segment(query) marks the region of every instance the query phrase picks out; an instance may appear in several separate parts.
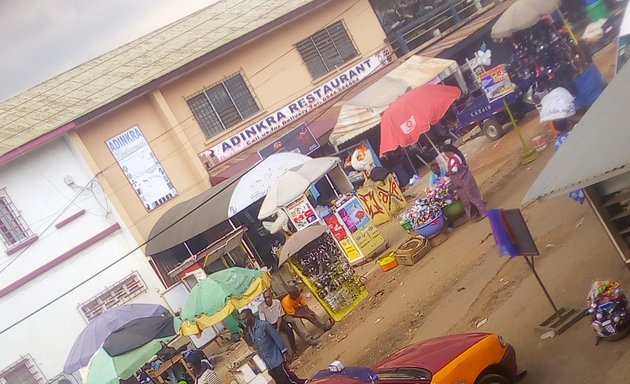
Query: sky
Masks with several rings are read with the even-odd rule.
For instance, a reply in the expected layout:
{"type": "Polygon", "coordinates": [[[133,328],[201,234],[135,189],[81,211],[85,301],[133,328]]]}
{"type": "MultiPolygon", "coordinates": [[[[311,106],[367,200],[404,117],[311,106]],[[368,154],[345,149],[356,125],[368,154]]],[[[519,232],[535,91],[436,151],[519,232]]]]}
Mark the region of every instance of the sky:
{"type": "Polygon", "coordinates": [[[102,0],[98,1],[82,0],[0,0],[0,100],[4,100],[63,72],[181,18],[219,0],[102,0]]]}

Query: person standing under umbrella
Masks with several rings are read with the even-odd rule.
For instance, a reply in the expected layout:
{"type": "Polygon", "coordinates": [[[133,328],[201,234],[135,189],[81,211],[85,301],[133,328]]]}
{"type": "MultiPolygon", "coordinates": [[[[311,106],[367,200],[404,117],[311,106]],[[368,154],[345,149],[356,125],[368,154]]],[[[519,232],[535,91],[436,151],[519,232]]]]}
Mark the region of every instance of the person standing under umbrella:
{"type": "Polygon", "coordinates": [[[217,374],[215,373],[210,364],[204,355],[201,351],[194,350],[189,353],[184,359],[190,366],[195,377],[195,384],[222,384],[217,374]]]}
{"type": "Polygon", "coordinates": [[[291,363],[292,357],[288,352],[283,340],[278,331],[268,322],[256,319],[250,308],[245,308],[240,313],[240,318],[243,324],[245,325],[249,340],[253,343],[256,349],[267,366],[269,374],[277,384],[304,384],[305,380],[298,378],[294,373],[287,369],[286,365],[291,363]]]}
{"type": "Polygon", "coordinates": [[[472,206],[476,209],[479,216],[479,220],[485,218],[487,214],[485,204],[482,198],[477,184],[472,173],[469,168],[464,155],[456,147],[451,144],[446,144],[441,148],[448,158],[447,166],[448,166],[446,176],[450,177],[459,194],[461,200],[464,206],[467,218],[471,219],[472,206]]]}

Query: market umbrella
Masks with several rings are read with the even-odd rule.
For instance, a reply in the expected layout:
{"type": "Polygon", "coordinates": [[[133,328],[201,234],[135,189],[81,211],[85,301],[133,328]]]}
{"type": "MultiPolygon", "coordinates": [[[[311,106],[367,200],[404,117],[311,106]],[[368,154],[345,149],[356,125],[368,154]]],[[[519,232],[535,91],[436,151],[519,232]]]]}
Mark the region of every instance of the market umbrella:
{"type": "Polygon", "coordinates": [[[87,365],[94,354],[101,346],[108,336],[114,331],[119,329],[133,320],[146,317],[157,316],[168,313],[168,310],[163,306],[155,304],[125,304],[104,312],[91,320],[83,331],[78,336],[73,345],[64,365],[64,372],[70,374],[87,365]]]}
{"type": "Polygon", "coordinates": [[[558,87],[549,92],[541,101],[540,120],[541,122],[562,119],[575,115],[576,111],[574,103],[575,97],[566,89],[562,87],[558,87]]]}
{"type": "Polygon", "coordinates": [[[429,131],[431,125],[439,122],[453,102],[459,98],[462,92],[459,88],[452,86],[428,84],[411,90],[406,93],[389,106],[384,112],[381,119],[381,137],[380,156],[401,146],[405,147],[415,144],[422,133],[429,131]]]}
{"type": "Polygon", "coordinates": [[[491,36],[496,39],[500,39],[509,37],[514,33],[531,27],[537,23],[541,17],[552,13],[560,7],[561,0],[518,0],[507,9],[503,13],[495,23],[492,28],[491,32],[491,36]]]}
{"type": "Polygon", "coordinates": [[[142,346],[119,356],[112,357],[102,348],[96,352],[90,362],[84,375],[84,384],[119,384],[119,380],[125,380],[129,378],[146,363],[162,348],[161,342],[168,343],[174,336],[167,337],[153,340],[142,346]]]}
{"type": "Polygon", "coordinates": [[[309,160],[301,165],[283,173],[270,187],[259,211],[258,218],[262,220],[273,215],[277,210],[298,198],[310,187],[312,183],[316,182],[323,177],[337,165],[341,161],[337,158],[333,157],[323,157],[309,160]]]}
{"type": "Polygon", "coordinates": [[[312,225],[291,235],[282,247],[279,258],[279,265],[281,265],[298,252],[304,248],[304,247],[318,238],[328,230],[328,227],[321,225],[312,225]]]}
{"type": "Polygon", "coordinates": [[[152,316],[154,317],[141,318],[133,320],[121,328],[111,333],[107,338],[103,344],[103,349],[111,356],[118,356],[140,347],[154,340],[176,335],[172,316],[152,316]]]}
{"type": "Polygon", "coordinates": [[[175,329],[185,336],[196,335],[202,330],[222,321],[233,312],[248,304],[271,285],[271,277],[267,272],[251,269],[233,267],[210,274],[191,289],[180,316],[175,319],[175,329]]]}

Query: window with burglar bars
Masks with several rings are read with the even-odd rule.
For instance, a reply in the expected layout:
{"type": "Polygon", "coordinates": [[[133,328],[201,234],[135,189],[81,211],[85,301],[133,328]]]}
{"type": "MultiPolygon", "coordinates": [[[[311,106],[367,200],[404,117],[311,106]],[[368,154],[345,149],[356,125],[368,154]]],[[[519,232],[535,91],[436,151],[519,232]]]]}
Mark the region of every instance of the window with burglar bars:
{"type": "Polygon", "coordinates": [[[259,111],[259,107],[254,98],[241,74],[237,73],[226,80],[204,90],[200,93],[186,100],[192,112],[208,139],[235,125],[259,111]]]}
{"type": "Polygon", "coordinates": [[[358,52],[343,22],[339,21],[317,32],[306,39],[299,42],[296,46],[314,80],[324,75],[353,58],[358,56],[358,52]]]}
{"type": "Polygon", "coordinates": [[[6,192],[6,188],[2,188],[0,191],[0,235],[7,249],[9,249],[32,237],[33,234],[26,224],[21,215],[6,192]]]}
{"type": "Polygon", "coordinates": [[[116,307],[125,303],[147,290],[146,286],[136,271],[105,290],[91,299],[79,305],[79,309],[88,321],[109,309],[116,307]]]}

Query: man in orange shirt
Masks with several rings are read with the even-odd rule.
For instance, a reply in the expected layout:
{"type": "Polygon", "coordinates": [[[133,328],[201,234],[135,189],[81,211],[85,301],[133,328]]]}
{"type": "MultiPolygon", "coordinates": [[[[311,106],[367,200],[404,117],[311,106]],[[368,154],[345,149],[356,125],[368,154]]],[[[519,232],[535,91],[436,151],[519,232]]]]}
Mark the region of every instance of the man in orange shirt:
{"type": "Polygon", "coordinates": [[[281,304],[286,315],[298,319],[304,319],[310,322],[318,328],[324,331],[329,331],[332,327],[332,320],[325,323],[322,322],[314,311],[307,306],[305,298],[298,288],[294,286],[290,286],[288,290],[288,294],[282,299],[281,304]]]}

